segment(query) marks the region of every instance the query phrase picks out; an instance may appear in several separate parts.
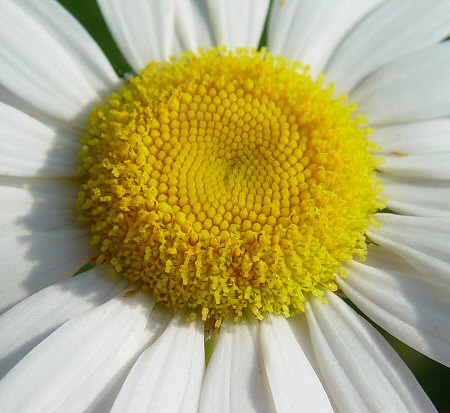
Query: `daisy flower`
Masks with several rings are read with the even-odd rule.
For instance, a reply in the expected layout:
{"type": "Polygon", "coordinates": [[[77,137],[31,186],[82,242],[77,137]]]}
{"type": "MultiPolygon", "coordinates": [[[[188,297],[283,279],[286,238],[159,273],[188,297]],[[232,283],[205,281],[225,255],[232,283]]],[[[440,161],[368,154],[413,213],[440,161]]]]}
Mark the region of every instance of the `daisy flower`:
{"type": "Polygon", "coordinates": [[[449,243],[450,239],[450,42],[450,1],[365,0],[203,1],[97,0],[114,40],[136,74],[120,80],[99,48],[79,23],[54,0],[3,0],[0,5],[0,116],[1,268],[0,310],[0,404],[2,412],[429,412],[436,410],[407,367],[379,333],[348,304],[349,300],[374,322],[416,350],[450,367],[449,243]],[[257,49],[266,23],[268,48],[257,49]]]}

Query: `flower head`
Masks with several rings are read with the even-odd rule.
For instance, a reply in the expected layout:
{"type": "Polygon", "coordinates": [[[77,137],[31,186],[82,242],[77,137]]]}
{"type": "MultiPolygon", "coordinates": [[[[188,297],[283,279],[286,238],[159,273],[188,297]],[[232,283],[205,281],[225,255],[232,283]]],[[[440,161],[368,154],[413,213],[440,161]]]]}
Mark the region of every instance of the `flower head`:
{"type": "Polygon", "coordinates": [[[108,103],[94,109],[81,152],[81,171],[86,176],[76,202],[101,252],[96,263],[110,262],[118,273],[150,290],[155,299],[175,309],[201,312],[203,320],[213,317],[218,324],[227,316],[238,320],[246,310],[260,319],[267,313],[289,316],[302,311],[307,292],[319,296],[337,289],[334,279],[340,265],[358,254],[362,257],[366,251],[365,231],[371,216],[382,204],[376,200],[378,186],[373,177],[376,162],[371,153],[373,146],[366,138],[369,131],[342,98],[334,99],[332,86],[324,89],[321,80],[314,82],[302,66],[267,53],[242,49],[234,53],[214,48],[206,52],[184,54],[176,63],[151,63],[122,89],[108,98],[108,103]]]}
{"type": "Polygon", "coordinates": [[[374,411],[433,411],[434,407],[405,365],[379,334],[342,299],[350,299],[360,310],[395,336],[435,360],[450,367],[449,304],[449,205],[450,97],[449,49],[450,5],[447,1],[321,2],[288,0],[280,2],[255,1],[224,2],[187,0],[126,2],[99,0],[100,8],[119,47],[136,73],[120,81],[96,44],[73,17],[54,1],[30,1],[0,3],[0,36],[6,47],[0,53],[2,139],[0,145],[2,209],[1,250],[3,265],[0,326],[0,404],[5,411],[172,411],[201,412],[374,411]],[[257,48],[267,18],[267,48],[257,48]],[[211,358],[206,364],[205,344],[211,358]]]}

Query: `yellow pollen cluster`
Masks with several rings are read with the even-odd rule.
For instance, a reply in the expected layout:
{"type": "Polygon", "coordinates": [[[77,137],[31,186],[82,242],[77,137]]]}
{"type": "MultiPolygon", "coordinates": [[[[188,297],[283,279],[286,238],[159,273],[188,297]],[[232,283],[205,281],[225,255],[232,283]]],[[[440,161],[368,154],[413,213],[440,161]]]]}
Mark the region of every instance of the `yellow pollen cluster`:
{"type": "Polygon", "coordinates": [[[81,153],[81,172],[85,176],[76,202],[82,221],[88,225],[100,250],[98,263],[109,262],[116,271],[151,292],[157,300],[176,310],[183,309],[220,323],[224,317],[239,319],[246,311],[260,319],[267,313],[292,315],[302,311],[306,293],[322,296],[324,290],[336,291],[335,277],[340,264],[366,252],[365,230],[369,223],[371,214],[382,206],[377,199],[381,187],[373,175],[377,162],[362,119],[354,114],[355,105],[345,105],[345,97],[334,99],[332,87],[324,88],[322,79],[312,80],[306,67],[262,51],[241,49],[233,53],[220,48],[185,54],[177,60],[163,63],[153,62],[92,113],[81,153]]]}

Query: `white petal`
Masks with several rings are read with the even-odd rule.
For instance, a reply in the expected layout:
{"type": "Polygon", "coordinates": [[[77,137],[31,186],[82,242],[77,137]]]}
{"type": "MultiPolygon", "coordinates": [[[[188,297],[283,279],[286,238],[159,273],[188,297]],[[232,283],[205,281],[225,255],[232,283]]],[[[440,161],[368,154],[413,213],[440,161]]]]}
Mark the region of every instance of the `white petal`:
{"type": "Polygon", "coordinates": [[[376,214],[375,218],[379,222],[379,226],[369,228],[368,232],[369,238],[382,247],[390,250],[407,261],[426,277],[437,282],[441,282],[444,286],[449,284],[450,276],[450,257],[449,253],[450,237],[450,221],[441,219],[403,216],[391,214],[376,214]]]}
{"type": "Polygon", "coordinates": [[[387,207],[392,210],[404,214],[417,216],[450,218],[450,184],[449,180],[431,180],[402,177],[396,177],[384,174],[380,174],[383,186],[383,195],[387,200],[387,207]]]}
{"type": "Polygon", "coordinates": [[[60,43],[64,45],[65,50],[95,91],[101,94],[109,93],[119,84],[119,79],[110,63],[98,45],[79,22],[56,1],[52,0],[46,0],[37,2],[33,0],[22,0],[20,3],[21,8],[37,22],[55,39],[60,43]]]}
{"type": "Polygon", "coordinates": [[[36,180],[11,178],[7,177],[0,184],[0,224],[0,236],[6,234],[22,234],[39,231],[49,231],[64,228],[78,228],[79,224],[76,217],[76,213],[73,206],[77,191],[76,187],[62,182],[42,179],[36,180]]]}
{"type": "Polygon", "coordinates": [[[361,1],[357,0],[342,0],[334,2],[323,0],[286,0],[273,2],[269,23],[268,40],[268,48],[274,54],[279,54],[296,60],[300,60],[305,64],[311,65],[313,74],[321,72],[332,53],[340,41],[355,23],[381,2],[380,0],[361,1]]]}
{"type": "Polygon", "coordinates": [[[218,0],[213,2],[209,1],[204,2],[206,6],[212,30],[214,37],[215,45],[224,45],[231,49],[239,47],[247,47],[254,48],[258,47],[259,42],[264,26],[269,5],[269,0],[218,0]]]}
{"type": "Polygon", "coordinates": [[[296,339],[304,354],[305,354],[316,373],[319,377],[320,371],[317,364],[311,341],[310,333],[305,314],[301,314],[296,316],[288,318],[287,320],[292,332],[296,339]]]}
{"type": "Polygon", "coordinates": [[[8,89],[41,110],[59,119],[84,125],[84,119],[94,103],[99,100],[101,91],[96,89],[83,74],[88,66],[99,69],[91,59],[98,54],[92,54],[91,42],[87,42],[87,53],[83,54],[84,43],[79,43],[87,34],[79,35],[84,30],[61,7],[53,2],[46,5],[37,5],[33,2],[18,2],[6,0],[2,2],[2,12],[0,16],[0,39],[3,46],[0,50],[0,82],[8,89]],[[85,61],[84,65],[79,64],[80,59],[85,61]],[[56,17],[53,10],[58,10],[56,17]]]}
{"type": "Polygon", "coordinates": [[[328,303],[324,304],[314,298],[305,306],[316,356],[323,376],[339,411],[348,412],[413,413],[432,412],[436,411],[424,392],[404,363],[376,330],[339,298],[333,294],[326,294],[328,303]]]}
{"type": "Polygon", "coordinates": [[[172,46],[174,37],[174,0],[155,1],[141,0],[126,2],[119,0],[98,0],[99,6],[113,36],[119,47],[133,69],[137,72],[153,60],[161,61],[166,60],[173,52],[172,46]]]}
{"type": "Polygon", "coordinates": [[[67,131],[59,131],[44,124],[32,117],[12,107],[0,102],[0,122],[2,126],[0,133],[0,173],[7,175],[36,177],[41,176],[78,176],[77,165],[79,146],[76,141],[77,136],[67,131]]]}
{"type": "Polygon", "coordinates": [[[384,2],[382,6],[375,10],[357,25],[344,40],[337,50],[326,69],[327,76],[336,82],[336,87],[341,91],[349,92],[368,74],[379,67],[411,52],[436,43],[445,38],[450,32],[450,5],[449,1],[435,0],[428,1],[418,0],[396,0],[384,2]]]}
{"type": "Polygon", "coordinates": [[[276,410],[280,412],[316,411],[321,412],[333,412],[327,395],[321,383],[302,348],[297,341],[286,319],[282,317],[266,317],[261,323],[260,331],[261,339],[262,356],[276,410]]]}
{"type": "Polygon", "coordinates": [[[18,235],[13,233],[0,236],[0,260],[2,264],[2,273],[0,277],[2,287],[0,291],[0,312],[6,310],[14,304],[41,289],[71,276],[84,264],[95,255],[95,251],[90,244],[89,235],[85,229],[62,229],[57,231],[45,232],[38,232],[18,235]]]}
{"type": "Polygon", "coordinates": [[[450,288],[446,288],[420,276],[402,272],[385,270],[355,262],[345,265],[348,277],[344,279],[338,277],[339,285],[347,296],[370,318],[390,333],[418,351],[443,364],[450,366],[450,303],[448,299],[450,295],[450,288]]]}
{"type": "Polygon", "coordinates": [[[114,282],[102,269],[97,267],[87,272],[58,283],[44,289],[21,302],[0,316],[0,378],[35,346],[60,326],[75,316],[102,304],[124,289],[124,282],[114,282]]]}
{"type": "Polygon", "coordinates": [[[316,375],[319,379],[323,388],[325,389],[328,395],[329,401],[333,407],[333,411],[337,413],[339,411],[333,400],[330,396],[331,393],[327,389],[327,384],[323,378],[318,365],[314,351],[313,345],[311,341],[311,336],[306,316],[304,313],[293,317],[291,317],[287,320],[290,327],[298,343],[301,347],[303,352],[306,356],[311,366],[314,370],[316,375]]]}
{"type": "Polygon", "coordinates": [[[4,412],[34,412],[38,411],[53,412],[87,412],[106,411],[98,407],[108,403],[104,400],[109,399],[116,388],[123,380],[129,366],[142,351],[146,325],[153,303],[147,296],[141,294],[132,298],[118,297],[69,321],[57,330],[22,359],[4,378],[0,383],[0,404],[4,412]]]}
{"type": "Polygon", "coordinates": [[[206,49],[215,46],[211,25],[210,26],[206,4],[201,0],[175,0],[175,19],[176,41],[176,47],[177,51],[185,50],[194,51],[201,47],[206,49]]]}
{"type": "Polygon", "coordinates": [[[207,369],[201,396],[200,413],[208,413],[213,411],[219,413],[232,412],[261,413],[274,411],[273,401],[270,394],[262,360],[258,334],[259,322],[251,320],[237,323],[229,322],[224,322],[219,333],[218,340],[207,369]]]}
{"type": "Polygon", "coordinates": [[[402,123],[442,117],[450,115],[450,42],[445,42],[411,53],[406,56],[386,65],[375,71],[356,87],[349,98],[359,104],[361,112],[367,117],[372,125],[384,125],[396,123],[402,123]]]}
{"type": "Polygon", "coordinates": [[[403,272],[411,274],[422,274],[418,270],[413,267],[408,261],[397,255],[391,251],[375,244],[369,244],[368,249],[368,253],[364,259],[364,264],[367,265],[389,271],[398,272],[403,272]]]}
{"type": "Polygon", "coordinates": [[[270,1],[264,0],[220,0],[212,2],[207,0],[188,0],[176,0],[176,14],[177,49],[182,50],[189,50],[196,51],[199,47],[208,48],[221,45],[233,49],[237,47],[257,47],[262,33],[270,1]]]}
{"type": "Polygon", "coordinates": [[[142,354],[134,365],[113,405],[111,412],[144,412],[148,411],[161,412],[197,412],[199,396],[205,368],[204,349],[204,325],[202,321],[189,322],[180,314],[175,316],[161,337],[142,354]]]}
{"type": "Polygon", "coordinates": [[[388,126],[375,129],[375,133],[369,138],[381,146],[381,152],[385,154],[393,153],[404,154],[416,154],[437,153],[445,151],[450,151],[450,118],[445,118],[413,123],[403,124],[388,126]]]}
{"type": "Polygon", "coordinates": [[[396,176],[400,176],[421,179],[441,179],[448,180],[450,177],[450,152],[442,153],[408,155],[403,154],[397,155],[384,156],[384,163],[379,166],[380,170],[396,176]]]}
{"type": "Polygon", "coordinates": [[[64,133],[68,132],[69,135],[76,136],[78,137],[80,133],[80,128],[75,124],[70,124],[61,120],[59,120],[46,113],[42,108],[38,108],[17,95],[5,87],[0,83],[0,101],[7,105],[17,109],[26,114],[38,120],[48,126],[53,127],[58,130],[61,129],[64,133]]]}

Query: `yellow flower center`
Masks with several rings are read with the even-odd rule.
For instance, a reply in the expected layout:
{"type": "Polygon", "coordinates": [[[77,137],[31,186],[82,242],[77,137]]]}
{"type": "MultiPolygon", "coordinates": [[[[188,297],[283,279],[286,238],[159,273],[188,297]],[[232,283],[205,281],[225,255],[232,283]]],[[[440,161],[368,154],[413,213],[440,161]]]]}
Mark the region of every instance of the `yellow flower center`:
{"type": "Polygon", "coordinates": [[[363,127],[363,119],[355,115],[355,105],[345,105],[345,96],[334,99],[332,87],[323,88],[323,79],[313,80],[304,66],[261,51],[242,49],[232,53],[224,49],[215,48],[198,53],[185,53],[178,60],[162,63],[153,62],[92,113],[81,153],[81,168],[84,178],[76,203],[83,221],[87,223],[100,250],[98,263],[109,262],[116,271],[151,292],[157,300],[176,310],[183,309],[220,322],[227,316],[237,320],[247,311],[260,319],[268,313],[290,316],[302,311],[306,293],[322,296],[324,290],[336,291],[335,277],[340,265],[366,252],[366,230],[372,213],[382,206],[377,198],[381,188],[373,173],[378,161],[372,156],[373,145],[367,138],[369,130],[363,127]]]}

